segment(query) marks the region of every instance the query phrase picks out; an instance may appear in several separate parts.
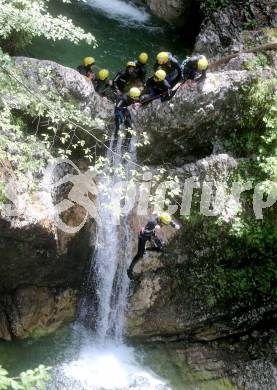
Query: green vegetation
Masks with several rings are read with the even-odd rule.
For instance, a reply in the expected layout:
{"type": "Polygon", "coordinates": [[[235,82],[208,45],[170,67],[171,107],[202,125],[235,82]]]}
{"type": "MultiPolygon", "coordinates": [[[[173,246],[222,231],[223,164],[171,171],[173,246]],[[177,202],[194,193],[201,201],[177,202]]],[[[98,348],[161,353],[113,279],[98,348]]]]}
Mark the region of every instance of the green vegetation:
{"type": "MultiPolygon", "coordinates": [[[[221,217],[210,217],[200,216],[197,209],[199,205],[195,194],[192,214],[185,222],[185,228],[177,246],[184,247],[185,252],[190,254],[188,263],[179,267],[175,276],[181,285],[189,274],[192,279],[194,288],[205,298],[208,306],[219,305],[225,306],[240,304],[246,307],[257,307],[261,305],[276,302],[277,294],[277,266],[276,262],[277,244],[277,228],[276,219],[277,205],[263,210],[263,220],[256,220],[253,210],[253,190],[243,192],[241,198],[242,206],[238,215],[229,222],[224,221],[221,217]],[[186,237],[190,237],[189,243],[186,237]]],[[[240,129],[225,141],[225,147],[228,152],[238,158],[242,158],[236,171],[230,181],[236,181],[241,182],[252,181],[254,186],[262,182],[266,183],[270,181],[277,184],[277,107],[276,80],[257,81],[245,90],[245,113],[240,129]]]]}
{"type": "Polygon", "coordinates": [[[205,1],[201,1],[201,8],[204,13],[204,14],[209,15],[214,12],[223,8],[229,5],[230,4],[230,0],[203,0],[205,1]]]}
{"type": "MultiPolygon", "coordinates": [[[[12,54],[19,48],[28,43],[35,37],[42,36],[50,40],[57,40],[66,39],[77,44],[82,40],[86,41],[90,44],[96,44],[95,37],[90,34],[84,33],[86,32],[82,29],[73,25],[72,21],[61,15],[54,17],[48,12],[47,7],[50,0],[1,0],[0,29],[0,46],[6,51],[12,54]]],[[[68,0],[61,0],[64,2],[68,2],[68,0]]]]}
{"type": "MultiPolygon", "coordinates": [[[[66,38],[76,44],[83,40],[96,46],[95,38],[74,25],[71,21],[62,16],[52,16],[47,12],[48,0],[1,1],[0,30],[0,87],[1,91],[0,102],[0,163],[2,167],[0,179],[0,203],[5,199],[4,185],[12,178],[20,182],[25,191],[31,192],[35,187],[34,177],[39,177],[42,168],[53,158],[59,157],[66,158],[85,158],[100,171],[109,162],[102,156],[105,142],[108,138],[103,121],[94,119],[89,110],[84,111],[79,100],[74,97],[64,87],[61,93],[60,77],[54,69],[45,65],[34,69],[34,77],[38,82],[33,82],[31,77],[26,77],[25,73],[33,72],[28,62],[18,67],[10,55],[14,52],[16,45],[26,42],[37,36],[43,36],[54,41],[66,38]]],[[[142,145],[147,141],[147,134],[143,133],[137,144],[142,145]]],[[[122,167],[122,176],[126,173],[122,167]]]]}
{"type": "Polygon", "coordinates": [[[256,81],[250,87],[246,88],[244,92],[246,96],[245,101],[245,114],[241,124],[241,128],[227,140],[225,142],[226,150],[238,157],[243,157],[249,159],[241,163],[239,172],[246,177],[250,172],[254,172],[254,180],[256,177],[256,182],[262,180],[277,180],[277,116],[277,92],[276,94],[277,82],[276,78],[268,81],[256,81]]]}
{"type": "Polygon", "coordinates": [[[262,53],[258,53],[253,59],[249,60],[246,62],[245,67],[246,69],[251,71],[264,68],[268,63],[268,61],[266,55],[262,53]]]}
{"type": "Polygon", "coordinates": [[[11,390],[9,389],[18,390],[32,390],[35,388],[43,390],[45,389],[45,382],[50,379],[49,371],[51,367],[47,367],[40,365],[39,367],[33,370],[27,370],[26,372],[22,372],[18,377],[12,378],[8,376],[8,372],[0,366],[0,388],[4,390],[4,389],[11,390]]]}
{"type": "Polygon", "coordinates": [[[237,5],[240,10],[240,12],[243,17],[243,26],[245,30],[252,30],[257,28],[258,24],[257,20],[253,14],[252,9],[252,1],[248,0],[242,2],[238,0],[232,0],[234,1],[226,0],[200,0],[200,7],[205,16],[211,16],[215,12],[220,10],[230,5],[237,5]]]}
{"type": "MultiPolygon", "coordinates": [[[[0,102],[0,163],[10,166],[15,177],[20,180],[25,180],[27,173],[38,174],[42,167],[51,157],[74,158],[85,158],[100,171],[108,162],[102,157],[105,142],[109,138],[105,130],[103,121],[92,118],[90,111],[84,111],[79,100],[66,91],[61,92],[60,77],[54,69],[45,65],[34,69],[34,78],[39,81],[33,82],[31,77],[26,77],[25,73],[33,72],[29,63],[17,66],[10,55],[17,44],[26,42],[37,36],[43,36],[52,41],[66,39],[76,44],[83,40],[96,46],[95,38],[81,29],[73,25],[72,21],[62,16],[51,16],[47,10],[49,0],[15,0],[1,2],[0,29],[0,87],[1,91],[0,102]]],[[[147,134],[143,132],[137,145],[143,145],[147,140],[147,134]]],[[[5,182],[6,177],[0,177],[0,182],[5,182]]],[[[3,191],[0,191],[0,199],[4,197],[3,191]]]]}
{"type": "MultiPolygon", "coordinates": [[[[63,16],[51,16],[47,10],[49,0],[18,0],[1,1],[0,28],[0,87],[1,91],[0,102],[0,162],[1,166],[0,189],[0,200],[3,201],[5,195],[3,188],[4,184],[12,178],[20,182],[25,191],[33,191],[35,179],[29,176],[39,174],[42,167],[47,163],[51,156],[69,156],[79,147],[78,154],[84,154],[91,160],[91,150],[89,146],[85,147],[84,133],[79,129],[80,125],[86,128],[87,133],[91,132],[100,127],[90,117],[82,112],[77,101],[60,95],[55,89],[49,88],[39,83],[33,84],[18,69],[10,56],[18,46],[28,42],[38,35],[53,41],[63,39],[69,40],[76,44],[83,40],[90,44],[96,45],[95,38],[90,34],[86,34],[82,29],[77,27],[69,20],[63,16]]],[[[55,84],[54,75],[50,69],[42,68],[38,71],[39,77],[55,84]]]]}
{"type": "MultiPolygon", "coordinates": [[[[194,237],[190,243],[190,259],[187,269],[178,270],[177,277],[184,281],[184,273],[188,272],[194,282],[194,288],[200,294],[206,297],[208,306],[219,305],[225,306],[237,304],[253,307],[276,301],[277,295],[277,268],[276,264],[277,242],[277,236],[276,221],[272,218],[266,218],[262,221],[240,219],[230,226],[226,224],[221,224],[214,218],[198,217],[197,220],[186,222],[186,236],[181,239],[185,241],[186,237],[194,237]]],[[[277,211],[276,207],[272,210],[272,214],[277,211]]]]}

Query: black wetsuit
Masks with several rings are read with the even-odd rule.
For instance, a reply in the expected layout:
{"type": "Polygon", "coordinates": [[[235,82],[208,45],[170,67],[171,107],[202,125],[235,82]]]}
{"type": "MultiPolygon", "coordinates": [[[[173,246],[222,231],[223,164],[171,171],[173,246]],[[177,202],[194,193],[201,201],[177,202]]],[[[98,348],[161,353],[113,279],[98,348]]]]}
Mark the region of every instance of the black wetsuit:
{"type": "Polygon", "coordinates": [[[113,81],[113,87],[114,91],[118,94],[126,92],[128,92],[127,90],[131,88],[133,86],[135,86],[138,79],[137,75],[135,71],[133,73],[129,73],[128,70],[124,70],[126,71],[122,71],[117,74],[113,81]]]}
{"type": "MultiPolygon", "coordinates": [[[[145,252],[145,248],[147,241],[153,241],[154,245],[146,250],[151,251],[162,251],[165,244],[163,240],[156,234],[155,229],[157,225],[163,226],[159,218],[155,218],[148,221],[144,228],[141,229],[138,238],[138,251],[136,255],[133,259],[130,265],[128,270],[128,274],[129,278],[133,279],[133,270],[138,261],[144,256],[145,252]]],[[[175,222],[171,221],[170,225],[175,228],[176,226],[175,222]]]]}
{"type": "Polygon", "coordinates": [[[144,64],[140,63],[137,59],[137,61],[135,61],[136,65],[136,73],[137,77],[142,83],[143,85],[145,82],[147,73],[147,69],[146,64],[144,64]]]}
{"type": "Polygon", "coordinates": [[[169,61],[166,63],[161,65],[157,61],[154,66],[154,71],[156,71],[160,69],[164,70],[167,74],[166,79],[172,87],[176,85],[182,78],[182,70],[178,60],[170,53],[169,54],[169,61]]]}
{"type": "Polygon", "coordinates": [[[206,76],[206,70],[205,70],[201,72],[198,71],[198,62],[201,58],[202,59],[206,57],[202,55],[196,55],[186,59],[182,64],[183,72],[183,78],[185,81],[188,80],[195,80],[199,81],[205,78],[206,76]],[[197,74],[198,76],[200,74],[201,76],[197,78],[197,74]]]}
{"type": "Polygon", "coordinates": [[[88,77],[92,77],[93,79],[95,75],[92,69],[92,65],[84,66],[86,65],[80,65],[77,67],[77,71],[84,76],[88,77]]]}
{"type": "Polygon", "coordinates": [[[171,87],[167,80],[160,81],[156,81],[152,75],[147,81],[144,89],[142,93],[141,102],[146,102],[156,98],[160,97],[162,101],[167,100],[170,98],[170,91],[171,87]]]}
{"type": "Polygon", "coordinates": [[[95,90],[100,96],[105,97],[110,100],[114,102],[115,102],[116,98],[116,96],[110,84],[108,79],[104,80],[101,80],[97,78],[98,79],[95,79],[93,83],[94,85],[95,90]]]}
{"type": "Polygon", "coordinates": [[[132,120],[131,115],[128,109],[129,106],[135,103],[135,101],[127,94],[125,94],[119,97],[118,98],[115,107],[115,115],[116,129],[115,138],[117,138],[119,129],[120,129],[120,125],[124,123],[126,127],[132,128],[132,120]]]}

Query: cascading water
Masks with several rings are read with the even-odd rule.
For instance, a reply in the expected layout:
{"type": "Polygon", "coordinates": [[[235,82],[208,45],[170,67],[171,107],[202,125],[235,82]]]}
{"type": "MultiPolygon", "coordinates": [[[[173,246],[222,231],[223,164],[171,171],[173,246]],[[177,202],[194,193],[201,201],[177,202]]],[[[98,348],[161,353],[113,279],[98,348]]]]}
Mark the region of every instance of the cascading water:
{"type": "Polygon", "coordinates": [[[138,23],[144,22],[148,20],[150,16],[144,9],[140,9],[133,5],[134,4],[129,4],[124,1],[120,0],[87,0],[87,3],[91,6],[104,12],[108,17],[113,18],[119,18],[120,20],[124,19],[132,21],[136,21],[138,23]]]}
{"type": "MultiPolygon", "coordinates": [[[[96,249],[93,257],[85,294],[84,298],[82,299],[79,318],[85,325],[94,326],[98,339],[102,341],[107,337],[111,337],[116,340],[121,340],[123,334],[124,324],[124,313],[127,300],[129,281],[127,274],[127,267],[130,261],[132,250],[132,245],[131,236],[128,225],[128,215],[125,215],[121,220],[116,216],[116,212],[120,204],[120,195],[117,191],[122,178],[116,173],[119,165],[123,163],[120,157],[121,149],[121,140],[118,144],[116,159],[110,151],[107,157],[113,165],[111,174],[104,173],[99,183],[98,210],[101,222],[97,228],[97,232],[96,249]],[[95,299],[91,298],[91,294],[96,295],[95,299]]],[[[130,151],[131,156],[135,157],[135,149],[133,138],[130,143],[130,151]]],[[[127,176],[130,170],[130,164],[133,162],[128,161],[124,166],[127,176]]]]}
{"type": "MultiPolygon", "coordinates": [[[[128,211],[118,220],[116,210],[120,205],[121,192],[117,190],[122,179],[117,170],[123,162],[119,156],[122,152],[121,143],[119,140],[115,157],[110,152],[107,157],[112,164],[112,169],[107,168],[107,172],[102,175],[99,185],[98,210],[101,222],[98,227],[96,249],[92,257],[91,268],[87,282],[85,294],[81,302],[79,314],[79,320],[76,326],[82,345],[79,358],[63,366],[63,385],[62,389],[70,387],[81,389],[98,390],[102,389],[119,390],[127,389],[140,390],[170,390],[167,384],[155,376],[153,372],[144,368],[138,363],[133,348],[127,346],[123,343],[124,323],[124,318],[129,288],[129,280],[127,274],[127,267],[130,263],[132,251],[132,239],[128,220],[129,215],[128,211]],[[84,324],[87,328],[94,327],[95,332],[81,327],[80,323],[84,324]]],[[[133,159],[123,164],[127,180],[131,170],[132,162],[135,157],[135,139],[131,139],[129,152],[133,159]]],[[[130,207],[124,207],[126,211],[130,207]]]]}

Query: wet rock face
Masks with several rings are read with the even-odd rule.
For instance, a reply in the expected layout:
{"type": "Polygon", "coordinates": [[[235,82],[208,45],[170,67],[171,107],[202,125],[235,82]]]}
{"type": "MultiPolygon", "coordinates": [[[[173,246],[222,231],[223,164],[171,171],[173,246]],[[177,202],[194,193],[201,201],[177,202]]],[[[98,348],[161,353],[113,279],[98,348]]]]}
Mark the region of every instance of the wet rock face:
{"type": "MultiPolygon", "coordinates": [[[[200,290],[199,285],[207,269],[208,278],[216,259],[223,255],[226,248],[224,244],[224,227],[234,218],[232,203],[228,200],[220,213],[221,223],[220,236],[209,238],[211,226],[210,220],[215,217],[203,217],[202,222],[191,226],[184,221],[181,221],[181,230],[175,232],[171,227],[166,228],[175,236],[166,235],[162,237],[168,242],[164,254],[156,254],[150,251],[138,262],[134,269],[135,274],[139,277],[139,281],[134,283],[127,314],[127,334],[130,338],[153,340],[174,340],[185,339],[208,342],[226,337],[251,331],[262,323],[270,323],[276,314],[276,305],[273,300],[267,304],[261,302],[255,306],[248,305],[244,303],[234,302],[230,305],[216,305],[208,302],[206,294],[206,283],[202,282],[200,290]]],[[[232,182],[232,176],[238,165],[238,161],[226,154],[219,154],[173,169],[170,173],[178,176],[180,183],[184,183],[186,178],[193,177],[202,185],[203,181],[212,183],[214,188],[218,188],[219,184],[232,182]]]]}
{"type": "Polygon", "coordinates": [[[245,389],[274,390],[277,385],[277,380],[275,372],[275,366],[276,354],[274,348],[275,341],[274,331],[258,333],[258,339],[251,334],[234,338],[230,341],[220,340],[215,342],[205,343],[196,342],[192,343],[187,342],[167,343],[167,351],[171,361],[178,367],[184,367],[188,366],[190,369],[190,375],[183,369],[177,370],[177,374],[181,376],[184,384],[188,382],[191,375],[198,384],[201,389],[201,383],[204,388],[210,388],[214,390],[233,389],[245,389]]]}
{"type": "Polygon", "coordinates": [[[50,289],[43,287],[29,287],[16,290],[10,295],[0,295],[0,338],[7,340],[15,338],[38,337],[54,331],[63,324],[74,319],[76,309],[77,297],[77,292],[71,289],[50,289]]]}
{"type": "MultiPolygon", "coordinates": [[[[77,292],[80,288],[86,271],[89,267],[92,248],[92,241],[94,225],[89,221],[77,235],[70,235],[56,231],[49,221],[47,226],[46,221],[27,224],[25,226],[15,227],[13,222],[0,219],[0,256],[1,260],[0,265],[0,339],[22,338],[42,335],[55,330],[65,322],[74,319],[77,303],[77,292]]],[[[80,214],[75,219],[79,218],[80,214]]]]}
{"type": "MultiPolygon", "coordinates": [[[[55,205],[66,199],[70,188],[66,186],[58,186],[56,192],[52,189],[50,183],[42,183],[44,171],[42,168],[34,174],[25,171],[26,183],[13,188],[14,202],[8,201],[1,205],[0,230],[0,337],[7,340],[14,337],[26,337],[33,334],[39,334],[52,329],[56,329],[63,322],[73,318],[77,305],[76,293],[81,287],[86,272],[90,264],[95,226],[93,220],[88,219],[83,228],[77,233],[71,233],[58,229],[55,205]],[[29,191],[35,183],[37,189],[29,191]]],[[[50,61],[41,61],[29,58],[20,57],[15,59],[17,72],[22,73],[27,77],[29,87],[37,92],[40,87],[49,89],[55,94],[62,97],[66,101],[71,102],[84,108],[95,118],[104,119],[112,113],[112,105],[102,100],[94,91],[93,85],[73,69],[67,68],[50,61]]],[[[82,223],[85,217],[86,211],[83,207],[76,205],[59,215],[59,219],[64,222],[66,226],[75,227],[82,223]]],[[[0,175],[2,182],[8,184],[10,179],[13,175],[13,166],[1,167],[0,175]]],[[[42,145],[40,155],[33,157],[42,160],[42,166],[48,164],[49,154],[45,153],[42,145]]],[[[15,98],[8,103],[20,110],[20,103],[15,98]]],[[[70,173],[75,174],[77,172],[63,172],[63,167],[60,167],[61,178],[70,173]]]]}
{"type": "Polygon", "coordinates": [[[51,61],[34,59],[25,57],[16,57],[16,64],[17,70],[23,74],[28,80],[30,84],[29,85],[35,92],[37,89],[36,85],[44,86],[60,96],[67,101],[73,101],[78,104],[91,114],[94,119],[106,119],[113,113],[113,105],[108,101],[102,98],[97,94],[95,92],[92,82],[88,80],[82,75],[75,70],[61,65],[51,61]]]}
{"type": "Polygon", "coordinates": [[[89,223],[75,236],[66,236],[66,234],[58,233],[61,239],[66,237],[66,246],[61,254],[60,249],[60,243],[55,232],[43,227],[38,223],[31,224],[20,228],[13,228],[10,223],[4,220],[0,220],[0,230],[1,234],[0,245],[0,294],[4,292],[11,291],[22,286],[32,285],[54,287],[56,286],[65,287],[69,286],[77,288],[81,285],[84,273],[88,266],[90,259],[90,255],[92,248],[93,225],[89,223]]]}
{"type": "MultiPolygon", "coordinates": [[[[179,232],[169,227],[165,227],[158,233],[167,242],[174,240],[176,252],[172,253],[172,249],[167,248],[164,256],[149,252],[135,266],[134,271],[140,278],[138,283],[134,285],[134,290],[130,300],[130,305],[127,314],[127,336],[138,338],[151,338],[160,337],[177,338],[187,333],[191,335],[195,333],[197,338],[204,340],[214,339],[217,333],[216,326],[208,326],[210,315],[201,305],[201,298],[195,295],[188,274],[182,286],[178,285],[178,278],[173,276],[178,270],[178,266],[183,266],[189,259],[189,243],[192,243],[193,237],[188,237],[187,245],[178,240],[179,232]],[[178,291],[182,293],[181,304],[174,299],[179,295],[178,291]]],[[[207,180],[216,184],[221,181],[226,181],[237,165],[236,160],[226,154],[212,156],[201,160],[195,163],[187,164],[170,172],[177,176],[182,184],[186,178],[193,177],[201,182],[207,180]]],[[[185,223],[181,228],[186,230],[185,223]]],[[[216,314],[213,319],[216,323],[216,314]]],[[[200,242],[198,248],[200,254],[200,242]]]]}
{"type": "Polygon", "coordinates": [[[162,1],[158,0],[146,0],[146,2],[150,9],[155,15],[168,22],[180,22],[181,17],[185,15],[190,6],[190,1],[188,0],[166,0],[162,1]]]}
{"type": "MultiPolygon", "coordinates": [[[[126,332],[128,337],[140,340],[151,340],[176,341],[182,339],[200,342],[209,342],[223,338],[228,338],[233,335],[250,332],[277,312],[274,303],[252,308],[240,305],[234,305],[227,307],[208,306],[205,297],[197,290],[188,263],[201,261],[202,254],[209,253],[209,248],[205,248],[201,243],[195,242],[194,237],[189,235],[187,244],[174,240],[175,250],[171,246],[163,256],[149,254],[133,269],[139,277],[139,281],[134,283],[127,314],[127,325],[126,332]],[[198,252],[194,249],[199,246],[198,252]],[[192,256],[190,251],[195,252],[192,256]],[[149,261],[151,266],[147,267],[149,261]]],[[[210,267],[207,260],[205,266],[210,267]]],[[[210,262],[214,260],[211,257],[210,262]]]]}
{"type": "Polygon", "coordinates": [[[200,32],[195,42],[194,52],[205,54],[210,58],[217,58],[222,56],[222,55],[240,51],[245,47],[249,47],[267,42],[268,38],[266,28],[277,28],[277,11],[273,1],[263,0],[255,0],[250,2],[233,2],[227,7],[215,12],[203,22],[200,32]]]}
{"type": "MultiPolygon", "coordinates": [[[[41,181],[42,172],[38,177],[32,179],[30,184],[37,184],[36,190],[31,192],[28,184],[16,189],[18,182],[14,182],[14,191],[12,201],[5,200],[1,204],[0,227],[0,338],[7,340],[13,337],[25,337],[29,334],[36,333],[43,333],[43,328],[55,329],[65,321],[73,318],[76,307],[76,293],[72,294],[68,291],[79,290],[82,284],[84,276],[90,264],[95,226],[93,220],[87,220],[82,229],[75,233],[68,233],[58,228],[55,210],[55,205],[66,199],[68,191],[61,195],[61,186],[57,187],[57,192],[41,181]],[[28,320],[23,319],[28,315],[28,320]]],[[[75,205],[58,217],[69,227],[76,227],[84,220],[86,211],[83,207],[75,205]]],[[[3,168],[0,173],[2,182],[10,185],[9,179],[13,174],[12,166],[3,168]]]]}
{"type": "Polygon", "coordinates": [[[227,72],[208,73],[206,80],[193,87],[184,86],[179,89],[173,99],[168,102],[161,102],[157,100],[144,107],[132,112],[136,128],[141,132],[146,131],[150,138],[150,146],[137,151],[141,158],[153,164],[158,164],[164,161],[164,155],[169,161],[172,155],[173,161],[176,156],[184,156],[195,155],[199,157],[209,155],[212,151],[217,138],[222,138],[232,132],[239,124],[243,113],[242,106],[244,95],[240,90],[257,76],[246,71],[225,71],[227,72]]]}

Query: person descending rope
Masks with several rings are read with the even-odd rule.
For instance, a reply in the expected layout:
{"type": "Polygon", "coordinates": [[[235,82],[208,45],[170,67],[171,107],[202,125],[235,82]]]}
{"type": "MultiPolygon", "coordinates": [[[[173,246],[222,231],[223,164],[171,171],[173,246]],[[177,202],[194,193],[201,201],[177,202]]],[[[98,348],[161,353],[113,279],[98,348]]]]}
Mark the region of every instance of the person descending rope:
{"type": "Polygon", "coordinates": [[[166,79],[166,73],[165,71],[160,69],[160,70],[156,71],[154,75],[148,79],[144,88],[142,92],[141,101],[142,104],[153,100],[157,98],[161,98],[161,101],[169,100],[171,96],[171,87],[167,80],[166,79]]]}
{"type": "Polygon", "coordinates": [[[126,65],[126,67],[125,71],[122,71],[118,73],[117,74],[113,81],[113,88],[116,94],[120,95],[128,91],[131,87],[136,86],[137,81],[138,83],[138,78],[136,72],[136,63],[132,61],[128,61],[126,65]]]}
{"type": "Polygon", "coordinates": [[[131,105],[139,102],[141,94],[141,91],[136,87],[132,87],[129,92],[130,93],[123,94],[122,96],[118,97],[115,107],[115,120],[116,126],[114,138],[115,138],[115,143],[116,143],[118,136],[118,132],[122,124],[124,124],[126,129],[130,128],[131,130],[132,128],[132,120],[131,115],[128,108],[131,105]]]}
{"type": "Polygon", "coordinates": [[[113,90],[112,89],[112,82],[109,78],[109,71],[106,69],[102,69],[98,72],[97,76],[93,82],[95,90],[101,97],[105,97],[111,101],[115,102],[116,98],[116,96],[113,90]]]}
{"type": "Polygon", "coordinates": [[[138,59],[139,60],[135,61],[136,67],[136,71],[137,77],[141,82],[143,86],[144,84],[146,79],[147,71],[146,63],[147,63],[149,58],[147,53],[143,52],[138,57],[138,59]]]}
{"type": "Polygon", "coordinates": [[[156,59],[156,63],[154,65],[154,71],[156,71],[160,69],[164,70],[166,73],[166,79],[171,86],[172,87],[174,87],[182,78],[182,74],[181,65],[180,65],[178,60],[171,53],[167,52],[161,52],[157,55],[156,59]]]}
{"type": "Polygon", "coordinates": [[[133,259],[127,271],[129,279],[133,280],[134,278],[133,270],[138,261],[144,256],[145,252],[146,244],[148,241],[153,244],[151,247],[146,249],[146,250],[151,251],[163,251],[165,243],[156,233],[156,230],[158,230],[165,225],[169,225],[179,230],[181,226],[173,221],[171,215],[166,212],[155,218],[148,221],[144,228],[141,228],[139,233],[138,240],[138,250],[136,255],[133,259]]]}
{"type": "Polygon", "coordinates": [[[197,82],[201,81],[201,80],[205,79],[206,75],[206,72],[208,68],[208,62],[207,58],[203,55],[195,55],[191,57],[189,57],[183,61],[182,66],[182,73],[184,81],[193,80],[197,82]]]}
{"type": "Polygon", "coordinates": [[[83,60],[83,64],[82,64],[77,67],[77,71],[88,79],[90,80],[94,80],[95,78],[95,74],[92,68],[95,64],[95,59],[92,57],[85,57],[83,60]]]}

